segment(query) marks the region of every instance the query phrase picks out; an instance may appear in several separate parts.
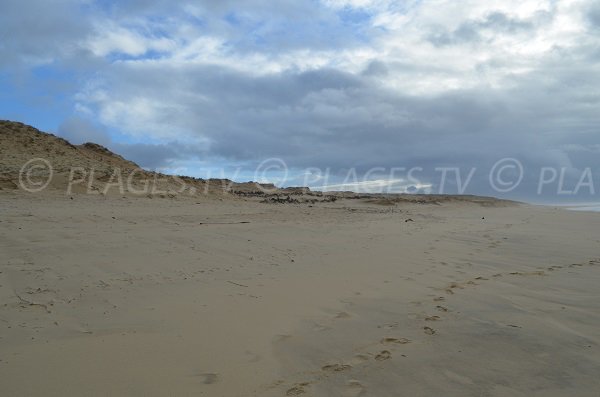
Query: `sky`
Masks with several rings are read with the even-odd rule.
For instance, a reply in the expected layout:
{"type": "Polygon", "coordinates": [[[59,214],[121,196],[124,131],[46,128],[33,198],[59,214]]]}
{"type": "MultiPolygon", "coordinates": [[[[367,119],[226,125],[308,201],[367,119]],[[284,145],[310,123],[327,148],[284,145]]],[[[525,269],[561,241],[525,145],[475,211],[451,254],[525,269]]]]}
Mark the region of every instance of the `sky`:
{"type": "Polygon", "coordinates": [[[591,0],[514,0],[496,1],[410,0],[250,0],[242,1],[90,0],[3,0],[0,4],[0,118],[21,121],[78,143],[97,142],[149,169],[201,177],[227,177],[236,180],[269,180],[285,186],[305,185],[324,190],[485,194],[537,202],[595,202],[600,191],[600,2],[591,0]]]}

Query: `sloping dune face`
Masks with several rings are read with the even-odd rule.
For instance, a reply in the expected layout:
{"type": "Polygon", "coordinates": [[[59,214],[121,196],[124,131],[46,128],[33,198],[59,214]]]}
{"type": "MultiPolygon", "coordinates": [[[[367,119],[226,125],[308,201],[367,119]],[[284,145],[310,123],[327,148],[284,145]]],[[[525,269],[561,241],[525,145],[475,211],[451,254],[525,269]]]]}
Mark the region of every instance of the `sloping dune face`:
{"type": "Polygon", "coordinates": [[[16,176],[24,164],[28,161],[35,158],[42,158],[51,162],[58,172],[68,171],[72,167],[84,167],[89,169],[94,168],[104,172],[110,167],[117,167],[127,171],[139,168],[137,164],[127,160],[105,148],[95,143],[88,143],[76,146],[61,138],[54,135],[42,132],[35,128],[22,123],[4,120],[0,120],[0,154],[2,155],[1,168],[2,175],[16,176]]]}
{"type": "Polygon", "coordinates": [[[120,194],[167,196],[182,195],[192,196],[201,194],[222,195],[231,192],[251,193],[276,190],[274,185],[251,182],[245,183],[237,183],[227,179],[214,179],[206,180],[184,176],[165,175],[158,172],[142,169],[136,164],[98,144],[90,142],[79,145],[73,145],[64,139],[19,122],[0,120],[0,189],[11,190],[17,189],[26,190],[30,187],[37,192],[40,183],[48,182],[46,188],[60,191],[64,193],[120,194]]]}

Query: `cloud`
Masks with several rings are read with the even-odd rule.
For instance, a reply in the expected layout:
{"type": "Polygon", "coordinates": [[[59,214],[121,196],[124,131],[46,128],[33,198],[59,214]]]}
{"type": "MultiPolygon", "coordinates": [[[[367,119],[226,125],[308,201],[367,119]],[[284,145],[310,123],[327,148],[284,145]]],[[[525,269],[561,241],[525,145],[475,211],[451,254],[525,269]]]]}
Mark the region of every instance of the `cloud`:
{"type": "MultiPolygon", "coordinates": [[[[515,18],[511,18],[501,12],[492,12],[484,18],[479,20],[472,20],[464,22],[458,27],[450,32],[442,30],[442,33],[434,33],[429,36],[428,40],[437,47],[451,45],[481,41],[492,42],[496,38],[498,34],[511,35],[522,33],[530,33],[537,24],[529,20],[522,20],[515,18]]],[[[547,13],[541,12],[535,17],[539,21],[547,18],[547,13]]]]}
{"type": "Polygon", "coordinates": [[[596,29],[600,29],[600,5],[596,4],[595,5],[589,8],[589,12],[587,16],[588,17],[588,21],[591,23],[592,27],[596,29]]]}
{"type": "Polygon", "coordinates": [[[125,158],[133,161],[142,168],[161,171],[170,168],[177,168],[176,162],[182,158],[192,159],[196,159],[200,153],[189,147],[176,141],[163,144],[154,144],[136,143],[132,144],[114,143],[109,145],[112,150],[125,158]]]}
{"type": "Polygon", "coordinates": [[[7,0],[0,5],[0,67],[18,66],[24,64],[33,66],[50,63],[60,58],[66,57],[78,50],[77,39],[87,34],[89,17],[79,12],[80,2],[73,0],[59,0],[51,2],[40,0],[25,1],[7,0]]]}
{"type": "Polygon", "coordinates": [[[202,149],[194,146],[176,141],[171,141],[163,143],[133,143],[115,142],[105,128],[96,125],[89,120],[78,116],[68,117],[58,128],[57,134],[72,143],[78,145],[89,142],[97,143],[106,147],[125,158],[134,162],[144,168],[155,170],[160,170],[173,167],[176,162],[182,158],[195,159],[201,158],[205,153],[202,149]]]}
{"type": "MultiPolygon", "coordinates": [[[[312,2],[251,0],[247,2],[219,1],[177,1],[74,2],[63,0],[52,10],[40,3],[41,24],[30,31],[20,27],[3,48],[7,62],[32,65],[42,62],[57,64],[77,77],[76,88],[59,94],[70,98],[74,117],[65,121],[60,130],[66,135],[104,139],[113,147],[147,167],[162,167],[213,160],[223,164],[243,164],[250,169],[268,157],[280,157],[297,171],[308,167],[333,168],[338,177],[329,184],[341,184],[349,167],[365,173],[372,167],[422,167],[422,185],[435,187],[436,167],[489,168],[502,157],[517,157],[526,167],[528,186],[535,186],[536,168],[554,165],[579,170],[588,166],[600,168],[600,160],[595,157],[600,121],[597,110],[599,104],[600,64],[598,7],[591,1],[510,0],[498,2],[324,0],[312,2]],[[95,136],[91,126],[102,126],[95,136]],[[91,120],[89,126],[77,118],[91,120]]],[[[8,2],[3,21],[15,27],[23,22],[21,3],[8,2]]],[[[486,175],[477,173],[472,179],[473,193],[491,193],[486,175]]]]}
{"type": "Polygon", "coordinates": [[[175,43],[164,37],[145,37],[142,33],[111,24],[102,24],[96,28],[97,32],[88,45],[93,54],[97,56],[102,57],[110,54],[117,53],[133,56],[140,56],[152,51],[165,52],[175,48],[175,43]]]}
{"type": "Polygon", "coordinates": [[[84,118],[74,116],[76,117],[70,117],[64,120],[58,128],[57,134],[66,139],[73,144],[77,145],[89,142],[97,143],[105,146],[112,140],[106,130],[93,124],[92,122],[84,118]]]}

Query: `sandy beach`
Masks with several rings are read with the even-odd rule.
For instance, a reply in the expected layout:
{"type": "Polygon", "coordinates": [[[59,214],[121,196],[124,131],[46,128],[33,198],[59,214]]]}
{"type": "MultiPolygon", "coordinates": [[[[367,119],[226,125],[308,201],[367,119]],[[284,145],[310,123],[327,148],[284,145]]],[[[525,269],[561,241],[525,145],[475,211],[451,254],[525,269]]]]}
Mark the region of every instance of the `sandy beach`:
{"type": "Polygon", "coordinates": [[[1,0],[0,5],[0,397],[600,397],[600,0],[504,0],[500,1],[398,0],[223,1],[207,0],[1,0]]]}
{"type": "Polygon", "coordinates": [[[486,204],[450,201],[434,204],[400,203],[387,205],[367,200],[341,199],[333,203],[301,204],[267,204],[251,198],[183,197],[172,199],[86,195],[66,196],[58,191],[35,194],[4,190],[0,196],[0,296],[0,383],[5,396],[117,395],[122,396],[379,396],[402,395],[427,396],[596,396],[600,387],[600,339],[597,331],[600,324],[600,255],[600,214],[505,203],[486,204]]]}

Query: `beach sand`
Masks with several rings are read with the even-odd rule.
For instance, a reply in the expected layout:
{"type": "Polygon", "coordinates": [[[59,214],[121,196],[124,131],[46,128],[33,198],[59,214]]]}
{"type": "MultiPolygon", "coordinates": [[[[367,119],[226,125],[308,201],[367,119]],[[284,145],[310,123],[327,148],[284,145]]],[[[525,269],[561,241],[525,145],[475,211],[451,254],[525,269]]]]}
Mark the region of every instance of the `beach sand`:
{"type": "Polygon", "coordinates": [[[174,198],[120,197],[5,191],[0,193],[0,394],[7,396],[540,396],[599,396],[600,382],[600,213],[569,212],[559,209],[522,205],[445,202],[439,204],[397,203],[392,205],[349,199],[314,204],[265,204],[252,199],[205,197],[174,198]]]}

